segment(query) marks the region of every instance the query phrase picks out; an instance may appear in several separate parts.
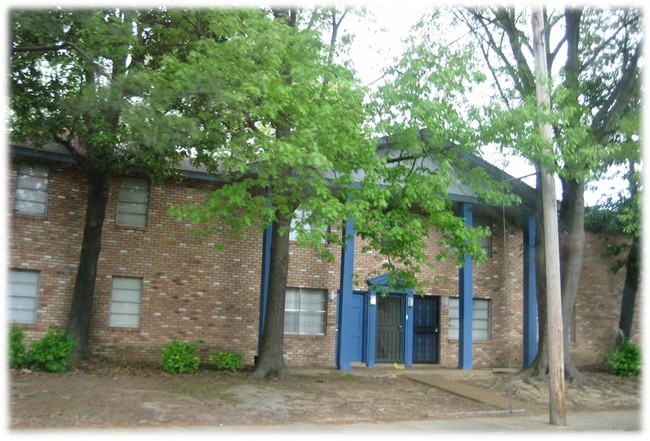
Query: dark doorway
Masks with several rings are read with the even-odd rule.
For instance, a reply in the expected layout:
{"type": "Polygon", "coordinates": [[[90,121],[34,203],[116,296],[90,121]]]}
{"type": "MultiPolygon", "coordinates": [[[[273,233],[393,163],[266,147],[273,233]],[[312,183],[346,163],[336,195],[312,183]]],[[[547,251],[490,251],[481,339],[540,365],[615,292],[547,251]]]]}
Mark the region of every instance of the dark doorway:
{"type": "Polygon", "coordinates": [[[413,312],[414,316],[413,357],[413,363],[422,363],[439,364],[439,339],[440,317],[440,296],[427,296],[415,295],[414,300],[414,308],[413,312]]]}
{"type": "Polygon", "coordinates": [[[403,306],[404,296],[400,295],[377,295],[377,327],[376,350],[376,361],[380,363],[402,362],[403,332],[403,306]]]}

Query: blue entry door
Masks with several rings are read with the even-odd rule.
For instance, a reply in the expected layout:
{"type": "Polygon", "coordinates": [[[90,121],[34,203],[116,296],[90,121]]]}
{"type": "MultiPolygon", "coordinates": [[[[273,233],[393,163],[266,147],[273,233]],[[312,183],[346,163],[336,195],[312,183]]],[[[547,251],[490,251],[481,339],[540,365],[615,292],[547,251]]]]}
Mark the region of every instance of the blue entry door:
{"type": "Polygon", "coordinates": [[[439,339],[440,317],[440,296],[426,296],[414,295],[413,321],[413,363],[426,363],[439,364],[439,339]]]}
{"type": "Polygon", "coordinates": [[[352,296],[350,304],[349,322],[345,325],[348,327],[348,337],[345,343],[348,349],[349,361],[353,362],[357,361],[362,362],[366,361],[365,351],[366,337],[365,339],[366,317],[366,292],[357,292],[355,291],[352,296]]]}
{"type": "Polygon", "coordinates": [[[376,350],[376,362],[383,363],[403,362],[404,318],[403,305],[404,299],[404,295],[380,295],[377,299],[377,317],[376,350]]]}

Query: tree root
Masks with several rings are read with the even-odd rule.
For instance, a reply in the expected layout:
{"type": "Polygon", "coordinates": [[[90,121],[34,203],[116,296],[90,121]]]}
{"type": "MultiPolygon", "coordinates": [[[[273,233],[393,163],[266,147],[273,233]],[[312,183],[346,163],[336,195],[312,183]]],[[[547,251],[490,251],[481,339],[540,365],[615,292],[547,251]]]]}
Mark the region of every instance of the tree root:
{"type": "Polygon", "coordinates": [[[259,365],[254,371],[249,378],[260,380],[271,379],[285,380],[291,377],[289,370],[285,367],[273,368],[275,367],[266,367],[259,365]]]}

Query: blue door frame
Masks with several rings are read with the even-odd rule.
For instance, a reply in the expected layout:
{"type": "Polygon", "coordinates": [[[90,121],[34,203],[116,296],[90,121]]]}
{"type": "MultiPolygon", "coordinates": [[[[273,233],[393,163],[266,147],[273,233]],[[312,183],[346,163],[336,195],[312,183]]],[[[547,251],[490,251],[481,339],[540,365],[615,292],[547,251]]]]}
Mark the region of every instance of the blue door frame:
{"type": "Polygon", "coordinates": [[[367,339],[367,344],[366,348],[367,354],[367,367],[375,366],[376,362],[377,328],[377,306],[379,296],[386,295],[401,295],[406,298],[402,303],[403,333],[402,338],[401,362],[407,367],[412,367],[413,363],[413,311],[414,293],[412,289],[405,289],[397,287],[389,281],[387,275],[383,275],[368,281],[369,291],[367,302],[367,328],[366,333],[367,339]]]}

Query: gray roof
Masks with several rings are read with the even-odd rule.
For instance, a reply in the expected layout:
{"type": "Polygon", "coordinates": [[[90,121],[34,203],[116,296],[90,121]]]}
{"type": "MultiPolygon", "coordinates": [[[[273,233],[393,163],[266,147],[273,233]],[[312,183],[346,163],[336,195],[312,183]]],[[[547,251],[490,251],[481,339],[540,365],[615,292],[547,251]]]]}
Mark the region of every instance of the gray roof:
{"type": "MultiPolygon", "coordinates": [[[[479,157],[468,153],[462,153],[463,158],[467,160],[472,167],[483,167],[495,180],[507,182],[515,193],[522,199],[522,203],[529,209],[536,205],[535,189],[479,157]]],[[[67,163],[74,163],[72,156],[61,144],[49,143],[38,149],[28,145],[10,145],[11,154],[27,157],[32,157],[67,163]]],[[[198,167],[194,165],[186,158],[181,162],[179,169],[185,177],[194,179],[210,181],[221,181],[222,177],[208,171],[205,167],[198,167]]],[[[473,189],[459,182],[450,186],[448,190],[449,199],[454,201],[475,203],[479,201],[473,189]]],[[[392,149],[390,143],[383,137],[379,144],[379,149],[384,151],[392,149]]],[[[432,169],[435,169],[436,165],[432,160],[426,159],[432,169]]]]}

